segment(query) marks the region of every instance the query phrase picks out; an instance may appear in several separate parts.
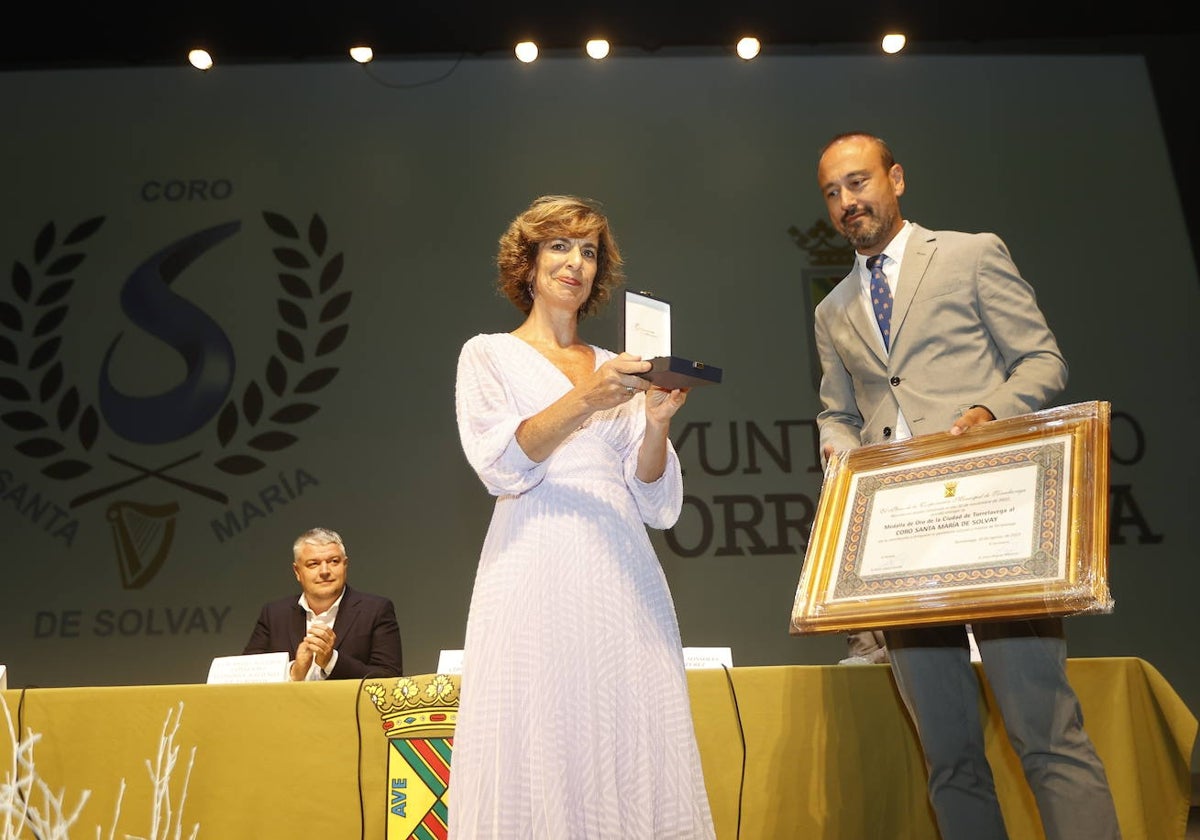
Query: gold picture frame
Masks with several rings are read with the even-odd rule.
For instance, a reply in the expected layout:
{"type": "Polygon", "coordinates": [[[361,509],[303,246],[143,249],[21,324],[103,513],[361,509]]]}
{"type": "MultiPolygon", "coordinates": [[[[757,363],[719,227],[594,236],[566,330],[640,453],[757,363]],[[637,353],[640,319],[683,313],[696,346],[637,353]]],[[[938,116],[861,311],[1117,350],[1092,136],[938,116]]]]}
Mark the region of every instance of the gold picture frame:
{"type": "Polygon", "coordinates": [[[1111,612],[1113,605],[1108,586],[1108,476],[1110,403],[1095,401],[1064,406],[981,424],[958,436],[939,432],[892,443],[864,446],[832,457],[827,467],[793,607],[790,629],[792,635],[1075,614],[1111,612]]]}

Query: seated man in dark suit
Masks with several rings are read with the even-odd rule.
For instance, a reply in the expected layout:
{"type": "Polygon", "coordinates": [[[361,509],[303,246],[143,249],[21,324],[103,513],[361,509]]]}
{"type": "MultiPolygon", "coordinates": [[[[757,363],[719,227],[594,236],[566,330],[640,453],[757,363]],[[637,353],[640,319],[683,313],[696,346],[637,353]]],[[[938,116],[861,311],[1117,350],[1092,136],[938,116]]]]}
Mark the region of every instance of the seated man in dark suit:
{"type": "Polygon", "coordinates": [[[264,605],[243,654],[286,652],[294,655],[290,667],[290,679],[295,681],[393,676],[402,675],[401,641],[394,606],[389,598],[350,589],[346,582],[349,561],[342,538],[336,532],[322,528],[314,528],[300,535],[293,545],[293,570],[302,590],[300,597],[289,596],[264,605]]]}

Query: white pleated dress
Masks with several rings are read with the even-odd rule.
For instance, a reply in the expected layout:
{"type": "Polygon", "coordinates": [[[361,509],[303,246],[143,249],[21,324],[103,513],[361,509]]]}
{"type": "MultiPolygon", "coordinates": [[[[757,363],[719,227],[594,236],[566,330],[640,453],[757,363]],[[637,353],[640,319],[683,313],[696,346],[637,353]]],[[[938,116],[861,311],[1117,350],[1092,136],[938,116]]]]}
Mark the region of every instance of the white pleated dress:
{"type": "MultiPolygon", "coordinates": [[[[479,561],[464,643],[461,699],[451,759],[448,820],[450,840],[701,840],[715,837],[693,725],[676,613],[667,583],[645,528],[673,526],[682,507],[682,479],[676,454],[670,447],[665,475],[652,485],[635,478],[637,452],[645,425],[643,395],[615,409],[596,413],[541,464],[530,460],[514,439],[518,425],[568,392],[572,384],[550,361],[513,334],[488,334],[467,340],[459,359],[456,393],[457,422],[466,457],[497,501],[479,561]]],[[[597,367],[615,354],[594,347],[597,367]]]]}

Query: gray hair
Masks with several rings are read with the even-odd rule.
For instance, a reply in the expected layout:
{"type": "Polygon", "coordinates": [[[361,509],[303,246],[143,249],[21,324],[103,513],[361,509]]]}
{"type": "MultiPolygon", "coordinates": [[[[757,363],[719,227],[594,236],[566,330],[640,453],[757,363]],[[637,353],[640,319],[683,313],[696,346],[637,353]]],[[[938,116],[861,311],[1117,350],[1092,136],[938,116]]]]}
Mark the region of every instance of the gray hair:
{"type": "Polygon", "coordinates": [[[293,545],[293,562],[298,561],[300,551],[303,545],[307,544],[316,545],[326,545],[333,544],[338,546],[343,555],[347,554],[344,542],[338,532],[322,527],[318,527],[307,530],[296,539],[293,545]]]}

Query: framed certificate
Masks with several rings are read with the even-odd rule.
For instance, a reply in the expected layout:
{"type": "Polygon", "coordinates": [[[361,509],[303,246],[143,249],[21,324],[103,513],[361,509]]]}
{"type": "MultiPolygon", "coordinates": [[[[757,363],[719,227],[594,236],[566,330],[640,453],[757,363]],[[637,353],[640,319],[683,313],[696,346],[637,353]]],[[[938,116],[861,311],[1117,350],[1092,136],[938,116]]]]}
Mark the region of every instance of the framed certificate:
{"type": "Polygon", "coordinates": [[[1108,467],[1110,404],[1091,401],[981,424],[960,435],[936,433],[899,442],[860,447],[829,459],[793,607],[790,633],[802,634],[1112,611],[1108,583],[1108,467]]]}
{"type": "Polygon", "coordinates": [[[638,292],[626,290],[622,318],[620,349],[652,362],[652,370],[639,375],[656,386],[670,390],[721,383],[722,368],[671,355],[671,311],[669,302],[644,291],[638,292]]]}

